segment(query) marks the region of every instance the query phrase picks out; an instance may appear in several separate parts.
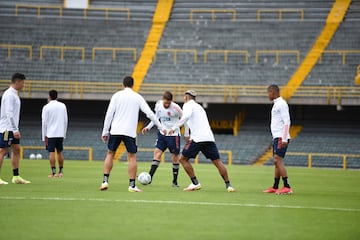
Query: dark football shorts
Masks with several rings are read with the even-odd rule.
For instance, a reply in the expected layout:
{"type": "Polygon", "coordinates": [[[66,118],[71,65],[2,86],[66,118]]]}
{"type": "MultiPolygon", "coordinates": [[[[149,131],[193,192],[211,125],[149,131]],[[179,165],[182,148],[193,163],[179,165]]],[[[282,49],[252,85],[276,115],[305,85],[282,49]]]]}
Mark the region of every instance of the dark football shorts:
{"type": "Polygon", "coordinates": [[[57,151],[58,152],[62,152],[63,150],[63,138],[47,138],[47,136],[45,142],[46,146],[46,150],[49,152],[55,152],[55,148],[57,151]]]}
{"type": "Polygon", "coordinates": [[[187,158],[195,158],[200,151],[204,154],[207,159],[214,160],[220,159],[220,157],[218,149],[215,143],[210,141],[206,142],[200,142],[198,143],[191,140],[185,146],[182,151],[182,155],[187,158]]]}
{"type": "Polygon", "coordinates": [[[176,154],[177,156],[180,152],[180,136],[165,136],[158,132],[156,143],[156,148],[160,149],[163,152],[168,148],[170,152],[176,154]]]}
{"type": "Polygon", "coordinates": [[[137,150],[136,139],[128,136],[122,135],[110,135],[108,142],[108,149],[111,151],[115,152],[122,141],[124,144],[128,153],[137,153],[137,150]]]}
{"type": "Polygon", "coordinates": [[[12,131],[6,131],[2,133],[0,133],[0,148],[5,148],[9,147],[13,144],[20,144],[20,139],[15,139],[12,131]]]}
{"type": "MultiPolygon", "coordinates": [[[[275,154],[283,158],[284,158],[287,150],[287,147],[282,148],[282,138],[275,138],[273,141],[273,155],[275,155],[275,154]]],[[[288,140],[288,144],[290,141],[291,140],[288,140]]]]}

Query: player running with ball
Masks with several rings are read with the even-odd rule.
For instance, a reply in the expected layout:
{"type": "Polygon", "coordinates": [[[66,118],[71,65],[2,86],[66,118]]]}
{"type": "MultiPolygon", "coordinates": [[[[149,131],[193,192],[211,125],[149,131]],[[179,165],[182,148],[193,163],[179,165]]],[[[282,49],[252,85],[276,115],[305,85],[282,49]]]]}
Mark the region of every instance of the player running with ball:
{"type": "MultiPolygon", "coordinates": [[[[161,131],[158,132],[156,142],[156,146],[154,150],[154,156],[149,173],[152,179],[160,163],[160,159],[165,150],[168,148],[171,154],[172,164],[173,162],[172,169],[173,176],[172,185],[174,187],[178,187],[178,182],[177,182],[179,167],[179,160],[178,156],[180,152],[180,129],[179,127],[175,129],[174,133],[170,135],[166,135],[161,131]]],[[[160,120],[163,129],[169,129],[180,119],[182,115],[182,111],[179,105],[172,101],[173,97],[172,92],[166,91],[163,95],[162,99],[157,102],[155,106],[155,111],[156,117],[160,120]]],[[[147,126],[142,129],[143,134],[147,133],[154,125],[154,123],[152,120],[147,126]]]]}

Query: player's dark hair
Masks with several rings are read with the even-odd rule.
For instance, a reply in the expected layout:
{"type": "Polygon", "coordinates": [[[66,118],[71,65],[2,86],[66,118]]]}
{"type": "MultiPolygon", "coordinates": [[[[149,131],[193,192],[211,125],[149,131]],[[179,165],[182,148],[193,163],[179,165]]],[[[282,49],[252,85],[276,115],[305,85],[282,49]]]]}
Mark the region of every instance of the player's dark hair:
{"type": "Polygon", "coordinates": [[[173,99],[173,94],[169,91],[165,91],[163,95],[163,99],[170,101],[174,100],[173,99]]]}
{"type": "Polygon", "coordinates": [[[26,78],[24,74],[20,73],[16,73],[12,75],[12,77],[11,82],[14,83],[19,80],[25,80],[26,78]]]}
{"type": "Polygon", "coordinates": [[[273,84],[268,87],[268,91],[274,91],[278,93],[280,92],[280,90],[278,86],[278,85],[273,84]]]}
{"type": "Polygon", "coordinates": [[[56,90],[50,90],[49,92],[49,96],[51,100],[56,100],[57,98],[58,93],[57,92],[56,90]]]}
{"type": "Polygon", "coordinates": [[[131,76],[127,76],[123,79],[123,83],[124,87],[128,87],[132,88],[134,84],[134,80],[131,76]]]}

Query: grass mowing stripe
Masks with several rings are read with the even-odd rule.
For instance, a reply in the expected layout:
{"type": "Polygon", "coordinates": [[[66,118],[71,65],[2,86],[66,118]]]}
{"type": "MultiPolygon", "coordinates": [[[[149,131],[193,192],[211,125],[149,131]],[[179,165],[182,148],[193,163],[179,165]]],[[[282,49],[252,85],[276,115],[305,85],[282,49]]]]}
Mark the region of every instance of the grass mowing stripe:
{"type": "Polygon", "coordinates": [[[194,205],[203,205],[226,206],[232,206],[243,207],[266,208],[272,208],[295,209],[315,210],[330,211],[334,211],[355,212],[360,212],[360,209],[350,208],[343,208],[321,207],[313,207],[301,206],[293,205],[295,206],[287,205],[268,205],[256,204],[242,203],[208,202],[179,201],[155,200],[124,200],[114,199],[92,198],[71,198],[49,197],[0,197],[0,200],[31,200],[54,201],[82,201],[105,202],[119,202],[134,203],[157,204],[171,204],[194,205]]]}

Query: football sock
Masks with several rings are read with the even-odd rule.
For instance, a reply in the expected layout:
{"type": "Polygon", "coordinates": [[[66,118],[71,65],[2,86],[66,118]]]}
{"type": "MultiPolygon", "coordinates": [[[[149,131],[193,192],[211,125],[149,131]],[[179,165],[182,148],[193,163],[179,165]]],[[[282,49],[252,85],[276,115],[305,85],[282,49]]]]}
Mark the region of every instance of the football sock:
{"type": "Polygon", "coordinates": [[[159,160],[155,160],[155,158],[152,162],[151,168],[149,172],[149,173],[151,176],[152,178],[153,176],[154,175],[156,170],[158,167],[160,163],[160,162],[159,160]]]}
{"type": "Polygon", "coordinates": [[[54,176],[56,173],[56,167],[51,167],[52,173],[54,176]]]}
{"type": "Polygon", "coordinates": [[[175,164],[174,162],[172,169],[173,173],[173,183],[177,183],[177,179],[179,170],[179,164],[175,164]]]}
{"type": "Polygon", "coordinates": [[[226,187],[227,188],[231,186],[230,181],[225,181],[226,187]]]}
{"type": "Polygon", "coordinates": [[[135,179],[129,179],[129,186],[133,188],[135,187],[135,179]]]}
{"type": "Polygon", "coordinates": [[[191,178],[191,180],[194,185],[198,185],[199,183],[196,177],[192,177],[194,178],[191,178]]]}
{"type": "Polygon", "coordinates": [[[290,186],[288,182],[288,177],[283,177],[282,180],[283,178],[284,187],[290,188],[290,186]]]}
{"type": "Polygon", "coordinates": [[[63,173],[63,167],[59,167],[59,173],[63,173]]]}
{"type": "Polygon", "coordinates": [[[17,168],[15,169],[13,169],[13,176],[19,176],[19,169],[17,168]]]}
{"type": "Polygon", "coordinates": [[[280,178],[274,178],[274,183],[273,187],[274,189],[278,189],[279,184],[280,180],[280,178]]]}
{"type": "Polygon", "coordinates": [[[103,181],[103,183],[108,182],[109,176],[109,174],[104,174],[103,181]]]}

